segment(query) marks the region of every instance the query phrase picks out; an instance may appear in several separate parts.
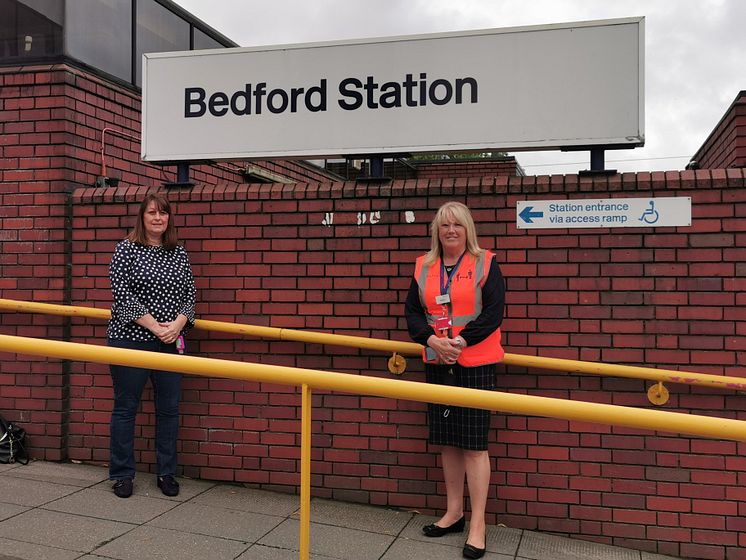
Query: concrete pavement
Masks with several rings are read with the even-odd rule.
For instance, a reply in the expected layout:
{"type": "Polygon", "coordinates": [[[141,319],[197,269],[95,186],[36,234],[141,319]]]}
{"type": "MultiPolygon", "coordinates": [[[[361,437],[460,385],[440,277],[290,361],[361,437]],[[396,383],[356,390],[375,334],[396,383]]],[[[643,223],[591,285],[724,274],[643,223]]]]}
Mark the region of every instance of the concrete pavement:
{"type": "MultiPolygon", "coordinates": [[[[88,465],[37,461],[26,465],[0,465],[0,560],[298,560],[299,497],[207,481],[180,479],[181,493],[177,498],[167,498],[156,488],[154,476],[138,472],[133,497],[121,500],[112,494],[106,468],[88,465]]],[[[312,502],[311,558],[315,560],[343,559],[368,560],[459,560],[466,533],[429,540],[421,534],[421,527],[437,519],[414,513],[313,498],[312,502]]],[[[664,560],[670,557],[511,528],[489,526],[485,560],[664,560]]]]}

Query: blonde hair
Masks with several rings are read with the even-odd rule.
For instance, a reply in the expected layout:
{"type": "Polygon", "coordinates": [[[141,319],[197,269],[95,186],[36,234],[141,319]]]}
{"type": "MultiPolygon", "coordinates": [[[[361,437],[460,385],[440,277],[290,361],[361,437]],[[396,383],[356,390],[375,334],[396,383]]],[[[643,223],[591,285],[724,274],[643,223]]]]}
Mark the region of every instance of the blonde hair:
{"type": "Polygon", "coordinates": [[[439,235],[439,227],[443,224],[451,220],[456,222],[465,228],[466,236],[466,251],[476,257],[482,254],[484,250],[480,248],[477,238],[476,229],[471,213],[467,206],[459,202],[454,201],[450,201],[443,204],[438,210],[430,226],[431,236],[431,249],[425,256],[423,265],[433,265],[441,255],[442,251],[439,235]]]}

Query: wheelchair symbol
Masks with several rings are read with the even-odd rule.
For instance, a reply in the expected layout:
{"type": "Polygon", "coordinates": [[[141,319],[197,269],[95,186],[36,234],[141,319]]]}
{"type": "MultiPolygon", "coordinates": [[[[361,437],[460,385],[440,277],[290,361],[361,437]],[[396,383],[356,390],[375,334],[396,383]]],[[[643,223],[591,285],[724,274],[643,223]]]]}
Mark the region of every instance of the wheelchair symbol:
{"type": "Polygon", "coordinates": [[[653,224],[657,222],[659,218],[659,213],[655,208],[655,204],[653,200],[650,200],[649,205],[651,206],[645,210],[639,220],[644,222],[648,224],[653,224]]]}

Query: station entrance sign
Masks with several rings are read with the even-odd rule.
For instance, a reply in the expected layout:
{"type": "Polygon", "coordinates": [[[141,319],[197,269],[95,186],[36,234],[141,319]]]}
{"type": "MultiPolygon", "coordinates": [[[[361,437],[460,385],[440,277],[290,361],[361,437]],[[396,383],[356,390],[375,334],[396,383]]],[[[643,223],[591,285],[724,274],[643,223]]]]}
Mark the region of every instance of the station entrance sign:
{"type": "Polygon", "coordinates": [[[518,201],[516,211],[517,229],[574,228],[648,227],[691,226],[691,197],[658,197],[656,198],[631,198],[518,201]]]}

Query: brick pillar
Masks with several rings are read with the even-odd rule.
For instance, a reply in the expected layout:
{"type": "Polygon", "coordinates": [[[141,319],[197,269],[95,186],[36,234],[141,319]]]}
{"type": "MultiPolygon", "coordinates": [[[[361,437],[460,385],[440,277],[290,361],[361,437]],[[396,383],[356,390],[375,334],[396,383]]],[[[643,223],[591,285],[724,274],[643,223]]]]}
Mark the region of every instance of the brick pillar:
{"type": "MultiPolygon", "coordinates": [[[[70,173],[64,156],[70,132],[74,126],[64,96],[66,73],[47,67],[36,67],[20,71],[16,68],[0,70],[0,296],[4,298],[40,302],[69,303],[70,225],[70,173]]],[[[69,364],[60,360],[3,354],[0,360],[0,413],[24,427],[29,435],[29,447],[32,457],[49,460],[66,459],[66,433],[69,391],[69,364]]],[[[64,318],[38,315],[3,313],[0,317],[0,326],[5,334],[60,340],[68,337],[69,321],[64,318]]]]}

